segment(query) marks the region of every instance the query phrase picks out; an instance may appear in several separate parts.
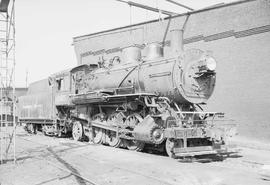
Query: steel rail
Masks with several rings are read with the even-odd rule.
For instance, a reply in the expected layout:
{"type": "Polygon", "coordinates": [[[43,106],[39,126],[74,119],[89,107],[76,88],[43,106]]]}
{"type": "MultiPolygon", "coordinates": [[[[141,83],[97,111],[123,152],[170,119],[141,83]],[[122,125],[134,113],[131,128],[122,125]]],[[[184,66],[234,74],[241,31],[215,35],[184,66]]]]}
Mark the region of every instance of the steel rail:
{"type": "MultiPolygon", "coordinates": [[[[63,171],[65,171],[69,173],[82,179],[83,179],[88,182],[92,185],[101,185],[99,184],[98,183],[93,181],[94,180],[91,180],[84,176],[76,173],[68,169],[67,169],[55,164],[55,163],[49,160],[44,157],[37,156],[33,156],[33,158],[35,158],[40,159],[45,161],[49,164],[63,171]]],[[[22,138],[21,139],[31,142],[44,146],[46,146],[46,148],[49,152],[48,148],[51,146],[41,143],[32,141],[22,138]]],[[[29,155],[31,155],[31,152],[30,152],[26,150],[23,151],[25,152],[29,155]]],[[[49,156],[53,156],[51,155],[53,154],[49,153],[48,152],[49,156]]]]}
{"type": "Polygon", "coordinates": [[[71,171],[72,170],[69,170],[58,165],[54,164],[55,163],[50,161],[50,160],[43,158],[39,158],[43,160],[44,160],[50,164],[51,165],[63,171],[65,171],[72,174],[73,175],[85,180],[91,184],[92,185],[101,185],[95,182],[92,181],[94,180],[91,180],[82,175],[76,173],[71,171]]]}
{"type": "MultiPolygon", "coordinates": [[[[173,185],[173,184],[158,178],[153,176],[147,175],[144,174],[136,171],[131,170],[127,168],[120,167],[116,165],[111,164],[105,161],[106,162],[102,161],[104,163],[105,163],[110,166],[114,168],[117,168],[121,170],[129,172],[135,174],[146,177],[147,178],[149,178],[159,182],[161,182],[167,185],[173,185]]],[[[90,158],[85,155],[79,155],[82,157],[89,159],[93,161],[99,162],[98,160],[90,158]]]]}

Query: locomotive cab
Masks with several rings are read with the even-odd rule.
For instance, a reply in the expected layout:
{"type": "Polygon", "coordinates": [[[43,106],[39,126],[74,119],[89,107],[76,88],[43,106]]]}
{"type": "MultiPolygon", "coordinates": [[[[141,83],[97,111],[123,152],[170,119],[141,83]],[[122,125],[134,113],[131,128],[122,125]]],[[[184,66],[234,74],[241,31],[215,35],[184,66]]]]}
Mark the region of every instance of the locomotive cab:
{"type": "Polygon", "coordinates": [[[52,88],[52,90],[55,95],[54,102],[56,106],[68,106],[66,107],[72,106],[72,102],[71,104],[69,97],[72,87],[71,74],[69,70],[65,70],[54,74],[49,77],[49,83],[52,88]]]}

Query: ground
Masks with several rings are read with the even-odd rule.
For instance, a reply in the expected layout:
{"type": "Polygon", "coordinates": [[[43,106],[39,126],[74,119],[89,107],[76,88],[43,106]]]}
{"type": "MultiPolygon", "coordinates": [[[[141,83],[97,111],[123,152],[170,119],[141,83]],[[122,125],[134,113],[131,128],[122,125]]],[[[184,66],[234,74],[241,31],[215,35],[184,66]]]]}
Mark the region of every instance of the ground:
{"type": "MultiPolygon", "coordinates": [[[[83,185],[88,184],[109,185],[113,184],[118,185],[136,185],[140,184],[145,185],[239,185],[263,185],[270,184],[270,169],[268,169],[270,162],[270,150],[253,149],[249,147],[239,147],[240,151],[236,154],[222,160],[176,160],[165,156],[140,152],[134,152],[127,150],[108,147],[109,146],[97,145],[86,142],[77,142],[68,138],[59,138],[44,136],[42,134],[32,135],[28,134],[18,127],[16,141],[16,165],[12,160],[13,149],[11,144],[8,156],[4,163],[0,165],[0,185],[47,185],[58,184],[69,185],[78,184],[83,185]]],[[[2,146],[6,146],[5,141],[2,146]]]]}

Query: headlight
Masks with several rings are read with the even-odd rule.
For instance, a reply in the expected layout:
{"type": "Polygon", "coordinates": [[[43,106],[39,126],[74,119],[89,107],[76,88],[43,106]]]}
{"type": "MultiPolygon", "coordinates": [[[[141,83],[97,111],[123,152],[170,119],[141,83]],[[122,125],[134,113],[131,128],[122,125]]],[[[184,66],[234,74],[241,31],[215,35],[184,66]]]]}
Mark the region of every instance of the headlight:
{"type": "Polygon", "coordinates": [[[217,64],[215,60],[216,59],[214,59],[210,57],[206,59],[206,66],[209,70],[214,71],[216,68],[217,64]]]}

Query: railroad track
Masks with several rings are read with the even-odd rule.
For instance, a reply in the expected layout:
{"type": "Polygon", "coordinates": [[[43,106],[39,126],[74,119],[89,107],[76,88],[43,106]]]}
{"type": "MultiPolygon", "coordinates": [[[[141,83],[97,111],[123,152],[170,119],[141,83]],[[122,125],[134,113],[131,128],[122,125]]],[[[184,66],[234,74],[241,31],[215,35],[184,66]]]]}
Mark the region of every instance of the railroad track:
{"type": "MultiPolygon", "coordinates": [[[[46,148],[45,149],[49,152],[45,154],[37,155],[33,156],[33,158],[44,160],[50,165],[55,167],[61,170],[69,173],[77,177],[78,178],[82,179],[92,185],[99,185],[98,183],[91,179],[73,171],[73,170],[63,167],[62,166],[57,164],[53,161],[50,160],[46,157],[51,156],[57,159],[57,153],[59,153],[62,151],[52,151],[51,146],[50,145],[24,138],[25,137],[18,137],[21,139],[25,141],[33,143],[41,146],[46,148]]],[[[165,185],[175,185],[175,183],[168,182],[162,179],[149,175],[144,174],[137,171],[134,171],[127,168],[125,168],[106,162],[106,165],[112,167],[110,168],[118,169],[122,171],[141,176],[155,181],[165,185]]],[[[100,161],[99,160],[88,157],[85,155],[80,155],[78,156],[88,159],[86,160],[94,161],[98,163],[100,163],[100,161]]],[[[28,155],[32,155],[31,152],[25,150],[25,151],[28,155]]],[[[68,149],[72,149],[75,147],[71,147],[68,149]]],[[[104,161],[101,162],[104,164],[104,161]]]]}
{"type": "MultiPolygon", "coordinates": [[[[66,139],[60,141],[46,136],[47,140],[42,140],[42,138],[31,135],[27,136],[21,136],[23,137],[18,136],[17,139],[27,142],[35,144],[28,150],[24,148],[24,152],[32,158],[44,161],[49,165],[60,170],[55,174],[60,174],[64,177],[50,176],[47,178],[49,179],[39,184],[44,184],[56,181],[64,182],[64,179],[70,176],[85,182],[86,183],[77,183],[81,185],[86,184],[94,185],[111,183],[111,178],[116,174],[121,174],[124,179],[131,180],[127,182],[132,182],[132,178],[139,181],[144,181],[152,182],[150,184],[174,185],[179,183],[179,175],[177,181],[162,175],[158,172],[153,174],[147,171],[147,167],[142,167],[135,165],[135,167],[129,166],[125,166],[126,163],[115,163],[111,161],[111,158],[96,157],[92,157],[83,152],[86,150],[75,150],[79,146],[86,147],[92,144],[84,145],[81,143],[66,140],[66,139]],[[107,180],[103,178],[111,172],[111,176],[107,180]],[[73,150],[72,155],[68,155],[65,151],[73,150]],[[50,140],[58,143],[51,144],[50,140]],[[77,157],[82,160],[75,161],[77,157]],[[87,168],[88,164],[93,167],[87,168]],[[62,145],[68,147],[61,147],[62,145]]],[[[212,163],[211,166],[225,167],[228,168],[242,169],[243,167],[254,168],[252,171],[259,169],[263,164],[246,160],[240,159],[238,160],[228,161],[224,163],[212,163]]],[[[199,184],[195,176],[189,173],[180,174],[184,177],[183,181],[188,178],[187,182],[191,182],[195,185],[199,184]]],[[[22,146],[16,145],[19,147],[27,146],[22,143],[22,146]]],[[[121,181],[121,179],[113,179],[116,181],[121,181]]],[[[104,150],[109,152],[112,150],[104,150]]],[[[34,160],[29,162],[34,162],[34,160]]],[[[101,152],[102,148],[100,148],[101,152]]]]}
{"type": "MultiPolygon", "coordinates": [[[[82,179],[92,185],[101,185],[88,178],[73,171],[69,169],[65,168],[64,168],[61,166],[56,164],[45,157],[44,158],[44,154],[43,154],[40,156],[38,155],[32,156],[37,159],[44,160],[50,165],[55,167],[61,170],[69,173],[73,175],[78,178],[82,179]]],[[[46,147],[46,148],[49,152],[48,148],[49,150],[51,146],[46,144],[45,144],[35,141],[30,140],[25,138],[19,137],[17,138],[19,138],[26,141],[40,145],[46,147]]],[[[31,152],[30,152],[26,150],[23,151],[27,153],[27,154],[31,156],[32,155],[31,152]]],[[[53,155],[49,153],[51,152],[46,153],[49,154],[52,156],[53,156],[53,155]]],[[[48,156],[50,155],[45,155],[48,156]]],[[[47,181],[50,182],[52,181],[47,181]]]]}
{"type": "MultiPolygon", "coordinates": [[[[71,168],[68,163],[59,157],[59,155],[62,151],[66,151],[75,149],[78,147],[70,145],[66,144],[63,146],[69,146],[69,148],[57,150],[52,150],[53,146],[52,145],[44,144],[43,142],[39,142],[35,140],[31,140],[31,138],[21,137],[19,138],[28,142],[34,143],[40,146],[44,147],[43,153],[44,152],[46,152],[39,155],[33,157],[36,158],[41,159],[47,161],[48,164],[53,166],[63,171],[70,173],[78,178],[82,179],[87,182],[94,185],[99,183],[95,182],[92,178],[86,177],[82,175],[78,172],[74,171],[75,168],[71,168]],[[63,165],[59,165],[54,161],[50,160],[49,157],[53,157],[54,159],[58,158],[58,162],[60,162],[65,165],[64,166],[63,168],[63,165]]],[[[143,177],[152,181],[157,183],[155,184],[173,185],[177,184],[177,182],[171,181],[168,179],[166,180],[150,174],[144,173],[140,171],[136,171],[129,168],[113,164],[112,163],[105,160],[101,160],[87,156],[88,155],[78,154],[79,158],[84,158],[90,161],[89,163],[90,165],[92,160],[96,165],[101,164],[108,167],[113,170],[117,169],[128,175],[128,173],[143,177]]],[[[86,147],[92,144],[86,144],[88,145],[82,145],[82,147],[86,147]]],[[[33,155],[30,151],[29,153],[27,150],[28,154],[33,155]]],[[[91,174],[91,170],[89,170],[89,174],[91,174]]],[[[196,160],[192,162],[198,162],[196,160]]],[[[76,143],[78,142],[74,142],[74,145],[76,143]]],[[[52,138],[47,138],[50,139],[54,139],[52,138]]],[[[186,175],[189,176],[189,174],[186,175]]]]}
{"type": "MultiPolygon", "coordinates": [[[[171,183],[156,177],[149,175],[144,174],[137,171],[129,170],[131,169],[126,168],[111,164],[112,163],[106,162],[103,160],[102,161],[103,165],[105,162],[106,164],[107,165],[113,168],[122,170],[123,171],[128,172],[134,174],[140,175],[141,176],[154,180],[158,182],[160,182],[165,185],[173,185],[176,183],[171,183]]],[[[100,161],[89,157],[85,155],[80,155],[78,156],[83,157],[92,161],[100,162],[100,161]]]]}

